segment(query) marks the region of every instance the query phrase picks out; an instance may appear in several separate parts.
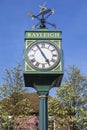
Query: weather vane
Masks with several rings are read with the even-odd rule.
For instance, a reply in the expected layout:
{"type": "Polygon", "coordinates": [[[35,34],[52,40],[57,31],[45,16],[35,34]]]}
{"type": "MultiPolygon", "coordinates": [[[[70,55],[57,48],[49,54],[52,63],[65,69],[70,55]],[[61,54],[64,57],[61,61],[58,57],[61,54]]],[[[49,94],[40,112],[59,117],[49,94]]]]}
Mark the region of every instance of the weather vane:
{"type": "Polygon", "coordinates": [[[31,28],[34,29],[38,27],[39,26],[41,28],[46,28],[46,24],[48,24],[54,27],[55,29],[56,27],[56,25],[51,23],[47,21],[47,19],[49,16],[54,14],[54,9],[47,9],[46,7],[46,3],[45,3],[41,6],[40,7],[40,13],[37,15],[35,15],[32,13],[30,11],[28,15],[32,17],[32,19],[36,19],[39,20],[39,23],[38,23],[31,28]]]}

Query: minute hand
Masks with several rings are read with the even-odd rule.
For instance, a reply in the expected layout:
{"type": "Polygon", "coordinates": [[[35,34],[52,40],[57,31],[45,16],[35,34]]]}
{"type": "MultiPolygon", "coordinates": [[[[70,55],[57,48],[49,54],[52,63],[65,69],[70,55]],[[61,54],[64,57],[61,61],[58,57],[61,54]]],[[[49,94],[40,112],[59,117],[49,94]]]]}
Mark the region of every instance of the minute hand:
{"type": "Polygon", "coordinates": [[[44,53],[38,45],[37,46],[45,60],[49,65],[49,60],[45,55],[44,53]]]}

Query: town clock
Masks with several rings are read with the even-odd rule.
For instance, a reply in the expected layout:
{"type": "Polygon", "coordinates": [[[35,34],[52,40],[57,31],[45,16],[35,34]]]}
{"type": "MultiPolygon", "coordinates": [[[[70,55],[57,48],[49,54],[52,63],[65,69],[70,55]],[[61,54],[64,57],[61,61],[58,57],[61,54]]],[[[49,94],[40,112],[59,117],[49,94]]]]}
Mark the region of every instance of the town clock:
{"type": "Polygon", "coordinates": [[[27,52],[27,61],[29,65],[33,68],[38,71],[38,70],[41,71],[48,71],[56,67],[58,64],[60,60],[60,54],[59,49],[56,45],[51,42],[44,40],[39,40],[35,42],[28,47],[27,52]]]}
{"type": "Polygon", "coordinates": [[[26,87],[31,86],[31,87],[37,85],[41,84],[43,85],[48,84],[46,85],[51,85],[51,87],[58,86],[59,88],[63,74],[63,61],[62,44],[62,40],[61,36],[62,32],[60,31],[49,31],[49,30],[45,28],[43,29],[39,29],[35,31],[25,31],[25,42],[24,59],[24,73],[25,85],[26,87]]]}
{"type": "Polygon", "coordinates": [[[35,88],[39,97],[39,130],[48,130],[48,103],[47,105],[48,99],[48,95],[51,88],[56,87],[60,87],[63,75],[63,60],[62,41],[62,32],[60,31],[49,31],[46,26],[48,24],[55,28],[57,26],[53,23],[51,23],[47,21],[47,19],[49,16],[54,14],[54,9],[46,9],[45,4],[42,6],[40,6],[40,11],[38,15],[34,15],[33,13],[29,12],[29,16],[33,17],[31,18],[33,19],[37,19],[39,22],[33,26],[33,29],[35,30],[29,31],[25,31],[25,39],[24,60],[24,78],[25,86],[27,87],[31,87],[35,88]]]}

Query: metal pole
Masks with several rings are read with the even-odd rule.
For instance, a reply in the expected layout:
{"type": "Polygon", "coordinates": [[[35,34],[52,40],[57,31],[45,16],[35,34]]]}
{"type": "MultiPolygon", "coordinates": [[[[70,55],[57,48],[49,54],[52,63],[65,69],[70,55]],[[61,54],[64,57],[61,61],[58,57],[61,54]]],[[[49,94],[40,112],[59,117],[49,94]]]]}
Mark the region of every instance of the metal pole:
{"type": "Polygon", "coordinates": [[[48,94],[40,94],[39,99],[39,130],[48,130],[48,94]]]}

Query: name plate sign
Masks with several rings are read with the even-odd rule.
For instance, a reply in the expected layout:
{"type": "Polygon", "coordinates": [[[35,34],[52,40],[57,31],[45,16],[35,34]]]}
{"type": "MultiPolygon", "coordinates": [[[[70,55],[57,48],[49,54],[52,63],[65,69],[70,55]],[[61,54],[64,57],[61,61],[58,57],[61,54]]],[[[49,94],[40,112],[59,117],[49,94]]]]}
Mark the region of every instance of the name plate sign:
{"type": "Polygon", "coordinates": [[[61,31],[25,31],[25,39],[28,39],[26,38],[31,39],[44,39],[42,40],[47,39],[61,39],[61,31]]]}

